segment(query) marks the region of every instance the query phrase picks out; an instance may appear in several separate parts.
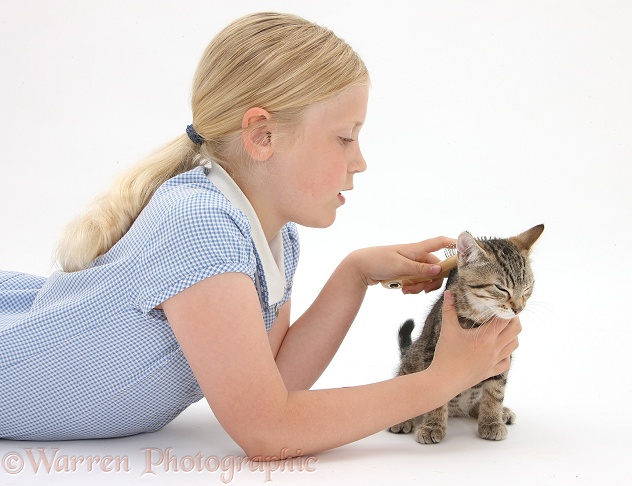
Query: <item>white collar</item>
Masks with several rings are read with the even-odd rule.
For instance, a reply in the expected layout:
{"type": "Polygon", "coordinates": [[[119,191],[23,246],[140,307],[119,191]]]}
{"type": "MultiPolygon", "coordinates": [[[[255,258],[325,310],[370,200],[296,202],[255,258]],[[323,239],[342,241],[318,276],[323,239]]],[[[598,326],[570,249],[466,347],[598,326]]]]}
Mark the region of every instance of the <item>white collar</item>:
{"type": "Polygon", "coordinates": [[[208,169],[207,177],[232,204],[246,215],[251,227],[253,242],[261,260],[268,292],[268,304],[273,305],[281,301],[284,297],[286,281],[285,279],[283,238],[280,232],[268,243],[254,208],[239,187],[222,167],[217,163],[209,160],[204,166],[208,169]]]}

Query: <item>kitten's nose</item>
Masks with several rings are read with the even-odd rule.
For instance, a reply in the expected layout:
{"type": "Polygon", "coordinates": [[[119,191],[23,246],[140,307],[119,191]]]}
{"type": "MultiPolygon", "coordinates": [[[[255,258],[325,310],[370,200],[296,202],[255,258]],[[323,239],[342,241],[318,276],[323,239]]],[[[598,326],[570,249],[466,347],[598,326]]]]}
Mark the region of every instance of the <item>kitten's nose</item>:
{"type": "Polygon", "coordinates": [[[522,311],[524,307],[512,307],[512,311],[517,315],[522,311]]]}

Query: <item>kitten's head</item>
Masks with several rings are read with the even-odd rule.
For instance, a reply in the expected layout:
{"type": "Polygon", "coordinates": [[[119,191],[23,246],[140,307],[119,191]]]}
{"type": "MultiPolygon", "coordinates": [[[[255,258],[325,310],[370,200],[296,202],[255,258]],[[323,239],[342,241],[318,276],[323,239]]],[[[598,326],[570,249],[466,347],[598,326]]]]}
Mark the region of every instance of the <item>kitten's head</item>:
{"type": "Polygon", "coordinates": [[[533,290],[534,280],[529,261],[529,253],[532,246],[544,230],[544,225],[538,225],[514,237],[503,239],[476,240],[469,232],[462,233],[457,239],[458,271],[453,285],[457,302],[457,309],[461,315],[478,322],[486,321],[493,314],[504,319],[510,319],[522,311],[533,290]]]}

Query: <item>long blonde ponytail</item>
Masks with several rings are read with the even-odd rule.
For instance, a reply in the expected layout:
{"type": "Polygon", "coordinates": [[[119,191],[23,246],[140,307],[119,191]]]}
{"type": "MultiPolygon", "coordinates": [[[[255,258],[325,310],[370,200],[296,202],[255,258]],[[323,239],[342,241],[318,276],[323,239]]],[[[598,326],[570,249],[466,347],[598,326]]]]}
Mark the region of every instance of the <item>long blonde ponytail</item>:
{"type": "Polygon", "coordinates": [[[191,169],[197,165],[195,145],[185,135],[174,140],[122,175],[115,183],[108,192],[96,198],[84,213],[71,222],[65,229],[58,248],[57,257],[60,267],[68,273],[86,268],[96,257],[105,253],[124,235],[160,185],[173,176],[191,169]]]}
{"type": "Polygon", "coordinates": [[[68,272],[86,269],[95,258],[107,252],[127,231],[160,185],[173,176],[192,169],[208,158],[218,161],[230,172],[236,171],[243,158],[243,151],[239,150],[242,116],[248,109],[257,106],[273,114],[277,124],[286,126],[291,130],[307,107],[337,94],[352,84],[369,84],[368,71],[359,56],[341,39],[328,29],[294,15],[273,13],[260,13],[243,17],[230,24],[211,41],[200,61],[192,86],[192,100],[193,126],[205,141],[201,146],[196,145],[185,135],[178,137],[123,175],[106,194],[96,199],[85,213],[69,224],[61,240],[57,255],[61,269],[68,272]]]}

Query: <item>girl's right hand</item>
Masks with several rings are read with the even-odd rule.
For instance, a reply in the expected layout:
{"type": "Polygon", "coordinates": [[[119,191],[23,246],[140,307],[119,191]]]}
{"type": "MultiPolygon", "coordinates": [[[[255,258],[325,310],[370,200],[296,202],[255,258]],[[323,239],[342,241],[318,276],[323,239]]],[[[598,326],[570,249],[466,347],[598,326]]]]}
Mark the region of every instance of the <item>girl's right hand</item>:
{"type": "Polygon", "coordinates": [[[433,362],[430,366],[436,373],[441,373],[449,383],[457,388],[455,395],[468,388],[490,377],[503,373],[509,369],[511,353],[518,348],[518,335],[522,330],[519,317],[509,320],[493,319],[482,327],[474,329],[464,329],[460,326],[454,305],[454,297],[450,291],[445,291],[444,296],[441,332],[435,351],[433,362]]]}

